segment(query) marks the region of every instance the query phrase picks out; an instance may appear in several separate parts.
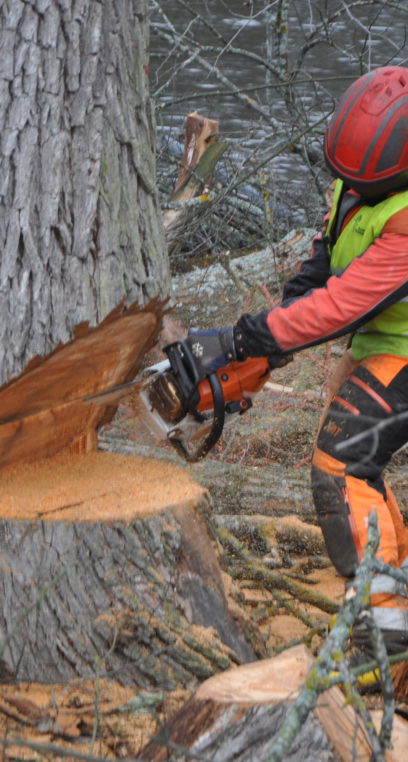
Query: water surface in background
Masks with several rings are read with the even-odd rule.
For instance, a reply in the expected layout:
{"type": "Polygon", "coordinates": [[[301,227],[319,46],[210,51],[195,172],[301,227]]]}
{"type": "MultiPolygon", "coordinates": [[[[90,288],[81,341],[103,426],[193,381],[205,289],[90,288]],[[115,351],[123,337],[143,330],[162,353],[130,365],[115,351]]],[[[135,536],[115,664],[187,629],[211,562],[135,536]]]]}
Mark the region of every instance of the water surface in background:
{"type": "MultiPolygon", "coordinates": [[[[327,117],[331,112],[336,99],[349,83],[367,69],[390,63],[404,65],[406,61],[405,35],[408,22],[408,11],[401,8],[385,8],[381,2],[346,3],[339,0],[299,0],[290,3],[288,58],[290,68],[294,66],[300,50],[327,13],[336,14],[336,21],[330,26],[331,46],[322,41],[310,48],[304,57],[295,90],[297,104],[303,114],[303,125],[324,118],[317,128],[317,140],[310,144],[313,154],[321,159],[321,145],[327,117]]],[[[181,139],[185,116],[194,110],[219,121],[222,134],[240,151],[245,144],[245,151],[259,156],[267,149],[276,132],[269,122],[231,94],[226,85],[221,82],[194,57],[181,52],[169,55],[170,46],[151,31],[151,91],[157,94],[157,118],[159,133],[181,139]]],[[[244,93],[270,110],[271,117],[290,129],[291,125],[287,109],[276,88],[267,89],[265,68],[247,57],[229,53],[227,43],[265,57],[267,50],[266,31],[268,18],[265,0],[188,0],[190,13],[175,0],[161,0],[161,7],[178,32],[199,42],[202,47],[200,55],[217,68],[244,93]],[[209,21],[226,42],[221,42],[203,22],[197,19],[200,15],[209,21]],[[221,53],[210,52],[206,46],[221,46],[221,53]]],[[[305,181],[310,182],[303,160],[288,150],[272,161],[272,169],[281,187],[289,181],[298,185],[300,192],[304,192],[305,181]]],[[[163,18],[152,8],[151,21],[163,23],[163,18]]],[[[273,2],[267,7],[275,19],[277,4],[273,2]]]]}

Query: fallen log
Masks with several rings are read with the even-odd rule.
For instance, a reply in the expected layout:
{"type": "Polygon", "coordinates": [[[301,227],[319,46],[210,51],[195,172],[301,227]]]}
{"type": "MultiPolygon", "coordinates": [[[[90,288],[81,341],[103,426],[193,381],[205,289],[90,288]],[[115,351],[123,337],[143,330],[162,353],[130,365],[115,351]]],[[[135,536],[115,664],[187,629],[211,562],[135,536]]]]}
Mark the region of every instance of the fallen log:
{"type": "MultiPolygon", "coordinates": [[[[241,463],[230,463],[226,461],[207,458],[189,467],[189,471],[198,481],[211,490],[217,514],[233,515],[243,515],[286,516],[289,512],[297,515],[304,521],[316,523],[310,485],[303,472],[280,464],[270,462],[258,468],[241,463]]],[[[104,429],[99,438],[99,446],[103,449],[129,454],[136,453],[164,459],[175,463],[180,462],[179,457],[171,451],[133,441],[128,435],[116,431],[104,429]]]]}
{"type": "MultiPolygon", "coordinates": [[[[139,759],[148,762],[159,762],[170,757],[179,761],[194,758],[210,759],[219,762],[234,758],[234,762],[248,762],[255,759],[268,759],[288,708],[303,686],[313,661],[310,652],[302,645],[285,651],[277,657],[242,666],[215,676],[201,684],[195,694],[174,717],[141,751],[139,759]]],[[[372,750],[365,727],[338,687],[334,687],[322,694],[317,706],[300,729],[291,749],[284,757],[285,762],[314,762],[318,759],[327,762],[369,762],[372,758],[372,750]]],[[[406,757],[406,723],[398,717],[392,739],[394,749],[386,752],[384,759],[388,762],[402,762],[406,757]]]]}
{"type": "Polygon", "coordinates": [[[270,247],[237,257],[227,250],[223,258],[218,257],[213,264],[206,262],[204,266],[197,266],[187,272],[175,273],[172,280],[172,293],[176,306],[174,316],[188,327],[191,323],[192,315],[195,325],[207,325],[210,318],[212,325],[224,325],[226,320],[237,320],[244,310],[253,312],[266,308],[268,304],[258,285],[265,284],[276,299],[280,298],[281,287],[276,268],[283,279],[292,274],[300,262],[308,256],[313,238],[317,231],[309,227],[300,232],[293,230],[275,247],[270,247]]]}

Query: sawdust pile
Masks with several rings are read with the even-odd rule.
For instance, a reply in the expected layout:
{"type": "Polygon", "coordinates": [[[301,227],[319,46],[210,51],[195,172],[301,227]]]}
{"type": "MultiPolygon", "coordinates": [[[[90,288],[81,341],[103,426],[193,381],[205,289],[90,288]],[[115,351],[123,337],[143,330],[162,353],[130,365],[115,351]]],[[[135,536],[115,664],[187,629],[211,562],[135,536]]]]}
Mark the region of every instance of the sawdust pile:
{"type": "MultiPolygon", "coordinates": [[[[179,690],[167,695],[160,691],[139,692],[110,680],[100,679],[96,675],[95,680],[81,681],[66,685],[61,684],[47,685],[36,683],[21,683],[16,686],[0,685],[0,736],[11,742],[16,736],[28,744],[36,744],[43,748],[44,758],[58,759],[58,750],[71,748],[76,753],[112,758],[135,757],[150,738],[159,729],[159,724],[164,723],[177,711],[190,695],[187,691],[179,690]],[[54,753],[47,752],[46,745],[53,745],[54,753]]],[[[40,758],[34,749],[15,743],[8,747],[5,759],[27,759],[40,758]]]]}

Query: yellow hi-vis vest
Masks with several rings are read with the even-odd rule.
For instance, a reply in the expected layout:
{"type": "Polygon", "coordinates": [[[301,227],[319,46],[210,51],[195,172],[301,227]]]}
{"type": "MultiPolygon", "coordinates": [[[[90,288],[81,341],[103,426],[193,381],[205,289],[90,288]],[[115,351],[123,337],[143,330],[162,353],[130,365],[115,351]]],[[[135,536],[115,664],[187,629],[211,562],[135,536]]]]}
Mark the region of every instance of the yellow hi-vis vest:
{"type": "MultiPolygon", "coordinates": [[[[335,189],[332,209],[326,233],[329,245],[330,265],[332,274],[340,274],[355,258],[359,256],[380,236],[388,219],[408,205],[408,191],[397,193],[373,206],[362,206],[355,214],[343,229],[335,242],[330,243],[330,235],[334,225],[344,183],[338,179],[335,189]]],[[[388,307],[358,330],[353,336],[351,346],[354,358],[358,360],[374,354],[389,354],[408,357],[408,297],[388,307]]],[[[408,235],[407,237],[407,258],[408,256],[408,235]]]]}

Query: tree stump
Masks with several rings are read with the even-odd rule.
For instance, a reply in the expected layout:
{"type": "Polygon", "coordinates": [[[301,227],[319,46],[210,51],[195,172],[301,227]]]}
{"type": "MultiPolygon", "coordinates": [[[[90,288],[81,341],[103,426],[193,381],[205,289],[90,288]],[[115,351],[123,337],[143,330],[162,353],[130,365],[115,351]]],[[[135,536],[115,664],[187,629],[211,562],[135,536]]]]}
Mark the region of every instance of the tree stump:
{"type": "Polygon", "coordinates": [[[209,495],[182,470],[153,460],[98,452],[74,455],[63,455],[5,469],[2,474],[0,535],[1,539],[0,577],[3,601],[0,614],[1,656],[17,679],[54,682],[94,676],[97,668],[103,676],[143,688],[159,687],[168,690],[208,676],[237,663],[254,659],[262,644],[251,646],[248,639],[255,631],[228,602],[215,541],[212,536],[209,495]]]}

